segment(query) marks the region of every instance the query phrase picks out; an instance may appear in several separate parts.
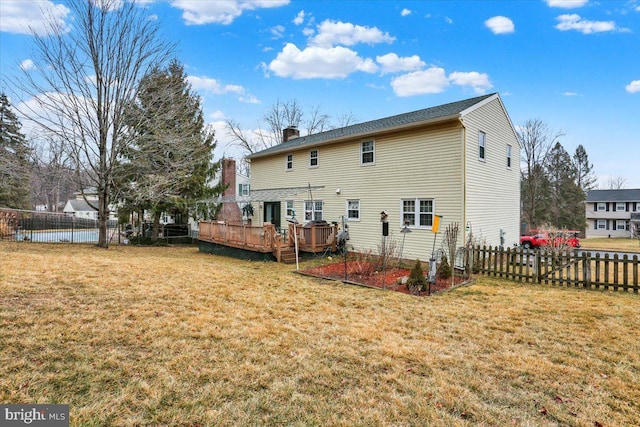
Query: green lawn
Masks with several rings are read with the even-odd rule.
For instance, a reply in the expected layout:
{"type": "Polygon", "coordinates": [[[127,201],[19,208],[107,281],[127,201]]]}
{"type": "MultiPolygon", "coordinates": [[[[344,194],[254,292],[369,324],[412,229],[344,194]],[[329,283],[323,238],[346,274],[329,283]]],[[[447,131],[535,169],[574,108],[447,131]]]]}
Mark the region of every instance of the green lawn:
{"type": "Polygon", "coordinates": [[[586,239],[581,239],[581,249],[586,250],[605,250],[614,251],[631,252],[640,254],[640,239],[620,238],[590,238],[586,239]]]}
{"type": "Polygon", "coordinates": [[[239,425],[296,426],[640,426],[640,299],[639,295],[535,286],[481,278],[473,285],[427,298],[346,285],[295,275],[289,265],[245,261],[199,253],[197,249],[182,247],[153,248],[121,246],[103,250],[91,246],[0,243],[0,403],[69,403],[72,425],[87,426],[235,426],[239,425]]]}

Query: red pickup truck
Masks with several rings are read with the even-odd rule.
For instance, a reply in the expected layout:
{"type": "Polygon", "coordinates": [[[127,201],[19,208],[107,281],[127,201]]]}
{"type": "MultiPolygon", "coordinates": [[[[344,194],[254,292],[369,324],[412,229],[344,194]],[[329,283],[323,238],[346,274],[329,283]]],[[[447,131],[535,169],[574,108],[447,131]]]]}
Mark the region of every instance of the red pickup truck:
{"type": "Polygon", "coordinates": [[[573,230],[561,230],[557,231],[539,230],[531,230],[530,235],[521,236],[520,243],[523,248],[537,248],[550,245],[556,247],[563,245],[566,245],[575,248],[580,248],[580,242],[578,237],[579,231],[573,230]]]}

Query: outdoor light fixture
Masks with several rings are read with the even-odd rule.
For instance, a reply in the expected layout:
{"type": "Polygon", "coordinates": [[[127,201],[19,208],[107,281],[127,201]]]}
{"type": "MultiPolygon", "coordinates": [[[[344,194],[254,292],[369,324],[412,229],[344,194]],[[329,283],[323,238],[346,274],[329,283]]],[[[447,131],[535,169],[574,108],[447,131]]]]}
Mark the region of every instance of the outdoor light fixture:
{"type": "Polygon", "coordinates": [[[341,193],[341,189],[339,188],[336,189],[336,194],[340,194],[341,193]]]}

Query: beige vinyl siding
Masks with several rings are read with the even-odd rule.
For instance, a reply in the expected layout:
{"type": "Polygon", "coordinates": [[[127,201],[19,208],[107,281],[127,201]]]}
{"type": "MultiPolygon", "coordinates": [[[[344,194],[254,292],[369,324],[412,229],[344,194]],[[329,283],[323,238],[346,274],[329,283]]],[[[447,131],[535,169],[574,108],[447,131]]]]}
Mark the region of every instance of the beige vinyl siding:
{"type": "Polygon", "coordinates": [[[465,115],[463,120],[466,128],[466,221],[470,226],[474,236],[489,245],[500,245],[500,228],[505,231],[505,246],[511,246],[519,242],[520,230],[520,147],[508,117],[502,107],[500,100],[496,98],[465,115]],[[484,161],[478,159],[478,134],[481,130],[486,134],[486,155],[484,161]],[[507,144],[512,145],[511,156],[511,168],[507,167],[507,144]]]}
{"type": "MultiPolygon", "coordinates": [[[[294,167],[292,172],[285,173],[283,167],[287,154],[253,159],[251,190],[313,186],[325,186],[313,192],[313,198],[324,202],[324,220],[340,222],[346,212],[346,200],[360,200],[360,221],[349,222],[351,243],[357,251],[371,250],[376,254],[381,240],[380,212],[384,210],[388,212],[390,239],[394,239],[399,247],[402,237],[401,202],[403,198],[434,199],[434,213],[443,216],[443,226],[451,222],[462,223],[462,159],[461,150],[463,134],[461,125],[458,121],[443,125],[375,137],[375,165],[361,166],[361,143],[372,138],[359,139],[343,143],[317,147],[321,161],[316,169],[294,167]],[[340,194],[335,193],[340,187],[340,194]]],[[[427,229],[415,229],[405,237],[404,258],[427,260],[432,249],[434,233],[427,229]]],[[[302,202],[309,198],[306,191],[293,196],[298,219],[302,218],[302,202]]],[[[307,160],[310,146],[294,152],[294,164],[307,160]]],[[[440,247],[443,238],[439,235],[435,248],[440,247]]],[[[286,207],[283,199],[282,208],[283,219],[286,207]]]]}

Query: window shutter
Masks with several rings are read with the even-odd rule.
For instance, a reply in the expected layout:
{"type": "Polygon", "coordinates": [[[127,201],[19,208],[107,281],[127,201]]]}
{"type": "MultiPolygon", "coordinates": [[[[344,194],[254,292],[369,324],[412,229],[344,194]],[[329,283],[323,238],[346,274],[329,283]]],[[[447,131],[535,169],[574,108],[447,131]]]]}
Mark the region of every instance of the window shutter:
{"type": "Polygon", "coordinates": [[[611,221],[607,220],[606,221],[606,230],[610,230],[609,223],[611,221]]]}
{"type": "Polygon", "coordinates": [[[606,210],[608,213],[609,209],[609,203],[606,203],[606,210]]]}
{"type": "Polygon", "coordinates": [[[594,211],[597,211],[597,204],[598,206],[597,202],[595,203],[594,204],[594,211]]]}
{"type": "Polygon", "coordinates": [[[597,230],[598,228],[598,220],[594,220],[594,229],[597,230]]]}
{"type": "Polygon", "coordinates": [[[241,195],[242,195],[242,184],[238,184],[238,193],[236,194],[241,195]]]}

